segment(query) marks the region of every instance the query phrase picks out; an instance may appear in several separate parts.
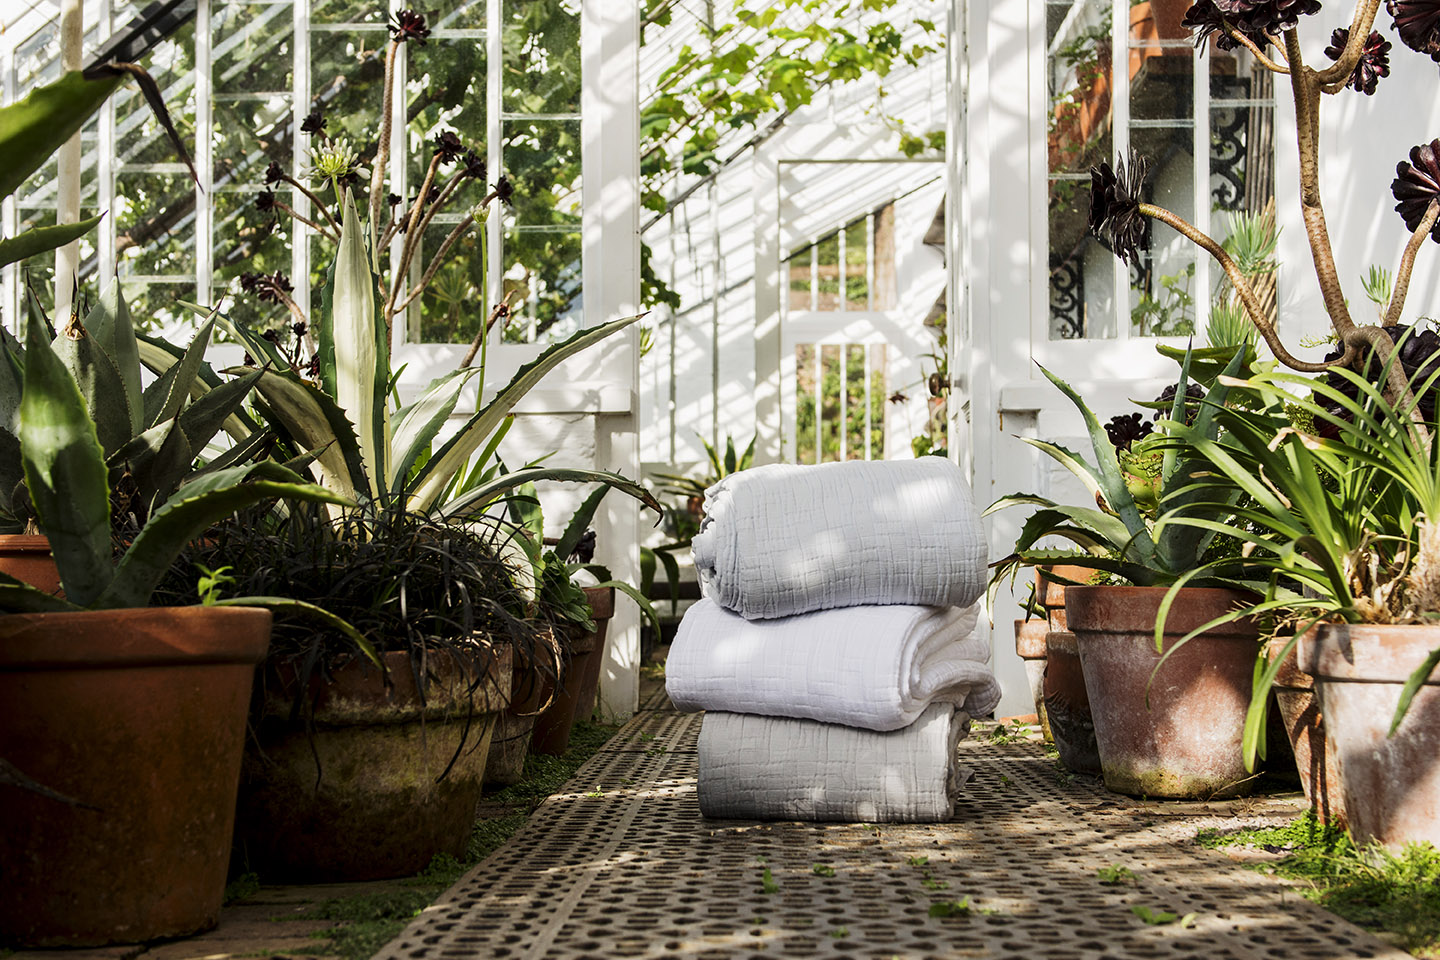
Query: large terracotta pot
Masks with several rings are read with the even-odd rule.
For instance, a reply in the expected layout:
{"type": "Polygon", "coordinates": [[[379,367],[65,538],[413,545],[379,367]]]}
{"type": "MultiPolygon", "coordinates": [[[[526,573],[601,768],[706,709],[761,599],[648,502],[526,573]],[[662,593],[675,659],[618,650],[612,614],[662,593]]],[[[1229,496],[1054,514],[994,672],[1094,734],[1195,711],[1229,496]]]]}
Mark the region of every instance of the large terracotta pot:
{"type": "Polygon", "coordinates": [[[48,538],[41,535],[0,534],[0,571],[49,594],[62,596],[60,575],[52,554],[48,538]]]}
{"type": "MultiPolygon", "coordinates": [[[[487,785],[491,787],[512,785],[522,780],[525,760],[529,754],[537,716],[549,703],[554,687],[528,659],[517,657],[513,668],[510,703],[497,719],[491,742],[485,777],[487,785]]],[[[554,670],[560,654],[557,648],[548,657],[550,661],[548,669],[554,670]]],[[[541,634],[541,639],[558,644],[558,634],[552,632],[541,634]]]]}
{"type": "Polygon", "coordinates": [[[246,715],[255,665],[265,656],[272,615],[263,609],[187,607],[0,616],[0,756],[34,781],[78,802],[73,805],[13,786],[0,787],[0,941],[39,946],[86,946],[189,935],[215,926],[224,892],[246,715]]]}
{"type": "Polygon", "coordinates": [[[1102,771],[1096,740],[1095,728],[1076,637],[1070,630],[1049,631],[1046,637],[1047,659],[1043,682],[1043,696],[1054,744],[1062,764],[1071,771],[1098,776],[1102,771]]]}
{"type": "Polygon", "coordinates": [[[408,652],[384,653],[390,685],[377,669],[360,657],[331,672],[325,682],[313,677],[303,712],[310,715],[309,725],[289,721],[298,686],[294,671],[272,666],[266,668],[261,716],[244,758],[235,833],[236,855],[242,864],[265,878],[298,882],[362,881],[410,875],[426,867],[437,853],[464,856],[480,798],[495,717],[508,705],[512,663],[508,646],[487,656],[430,650],[425,666],[430,681],[422,704],[408,652]]]}
{"type": "MultiPolygon", "coordinates": [[[[1343,827],[1346,821],[1338,769],[1338,758],[1328,737],[1315,692],[1313,677],[1299,669],[1296,650],[1292,648],[1282,661],[1273,689],[1280,719],[1292,749],[1303,791],[1317,819],[1343,827]]],[[[1275,637],[1268,643],[1268,655],[1272,660],[1282,655],[1290,637],[1275,637]]]]}
{"type": "Polygon", "coordinates": [[[1105,784],[1112,791],[1140,796],[1205,798],[1242,795],[1250,791],[1251,779],[1244,768],[1241,745],[1258,645],[1258,631],[1252,623],[1241,620],[1201,634],[1175,650],[1174,644],[1189,631],[1235,607],[1246,598],[1233,590],[1183,588],[1169,612],[1164,639],[1165,652],[1174,651],[1161,666],[1153,635],[1158,609],[1167,591],[1160,587],[1088,586],[1067,589],[1067,621],[1077,640],[1105,784]]]}
{"type": "Polygon", "coordinates": [[[589,718],[593,712],[598,694],[599,678],[604,659],[605,640],[609,621],[614,612],[614,589],[586,587],[585,592],[591,606],[596,628],[594,632],[578,633],[571,638],[570,657],[562,688],[554,694],[551,704],[536,718],[531,748],[534,753],[546,755],[561,755],[567,749],[572,730],[577,720],[589,718]]]}
{"type": "Polygon", "coordinates": [[[1428,842],[1440,846],[1440,713],[1440,678],[1433,676],[1416,693],[1407,714],[1393,736],[1387,735],[1402,689],[1409,676],[1440,643],[1440,628],[1427,626],[1321,624],[1300,640],[1299,666],[1314,677],[1325,718],[1327,734],[1338,757],[1339,781],[1351,834],[1359,844],[1373,839],[1397,851],[1407,842],[1428,842]]]}

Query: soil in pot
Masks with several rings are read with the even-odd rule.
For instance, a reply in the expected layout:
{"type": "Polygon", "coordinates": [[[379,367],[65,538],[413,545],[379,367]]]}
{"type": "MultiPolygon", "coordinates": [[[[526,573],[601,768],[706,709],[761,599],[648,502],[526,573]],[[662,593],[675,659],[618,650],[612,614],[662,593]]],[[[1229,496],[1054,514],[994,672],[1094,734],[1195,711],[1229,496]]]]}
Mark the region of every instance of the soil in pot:
{"type": "Polygon", "coordinates": [[[1053,741],[1062,764],[1071,771],[1099,776],[1101,770],[1092,717],[1075,635],[1069,631],[1048,631],[1046,638],[1047,657],[1043,682],[1043,695],[1053,741]]]}
{"type": "MultiPolygon", "coordinates": [[[[1336,754],[1328,739],[1312,677],[1299,669],[1296,650],[1292,648],[1276,677],[1274,691],[1278,716],[1292,749],[1298,775],[1307,800],[1319,820],[1343,827],[1346,822],[1336,754]]],[[[1289,637],[1275,637],[1268,643],[1268,654],[1272,659],[1281,656],[1289,637]]]]}
{"type": "Polygon", "coordinates": [[[1338,758],[1338,771],[1345,812],[1353,839],[1359,844],[1373,840],[1397,851],[1410,842],[1429,842],[1440,847],[1440,732],[1440,678],[1433,677],[1417,691],[1400,726],[1392,736],[1388,732],[1405,681],[1440,642],[1440,629],[1430,626],[1320,624],[1300,640],[1299,666],[1314,677],[1325,719],[1327,735],[1338,758]]]}
{"type": "Polygon", "coordinates": [[[262,718],[244,759],[235,836],[235,855],[241,866],[271,880],[297,882],[369,880],[411,875],[426,867],[438,852],[463,857],[480,797],[495,719],[509,702],[513,652],[507,648],[474,655],[433,649],[427,653],[428,686],[423,706],[407,652],[384,653],[390,685],[373,665],[359,658],[331,672],[328,683],[313,682],[310,729],[289,722],[297,685],[294,674],[267,667],[262,718]]]}
{"type": "Polygon", "coordinates": [[[1249,793],[1253,779],[1244,767],[1241,745],[1258,645],[1256,626],[1242,620],[1205,632],[1175,649],[1176,642],[1191,630],[1234,608],[1245,597],[1228,589],[1184,588],[1169,610],[1163,650],[1174,651],[1163,664],[1154,643],[1154,628],[1165,587],[1088,586],[1067,588],[1067,622],[1077,641],[1105,784],[1109,790],[1137,796],[1177,798],[1231,797],[1249,793]]]}
{"type": "Polygon", "coordinates": [[[0,616],[0,755],[31,779],[77,802],[67,803],[13,786],[0,787],[0,942],[39,946],[91,946],[189,935],[215,926],[224,892],[245,723],[255,665],[263,658],[269,640],[271,615],[263,609],[196,607],[0,616]]]}

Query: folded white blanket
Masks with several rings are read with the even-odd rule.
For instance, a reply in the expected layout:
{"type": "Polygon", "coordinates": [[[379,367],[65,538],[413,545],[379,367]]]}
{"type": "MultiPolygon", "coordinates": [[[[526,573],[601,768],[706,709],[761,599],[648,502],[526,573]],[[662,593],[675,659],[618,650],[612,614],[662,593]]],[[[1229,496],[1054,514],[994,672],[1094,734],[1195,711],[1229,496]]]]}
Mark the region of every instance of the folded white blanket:
{"type": "Polygon", "coordinates": [[[987,546],[970,490],[959,467],[943,458],[929,456],[909,461],[844,461],[811,466],[773,464],[731,474],[707,490],[704,506],[706,516],[693,540],[694,560],[705,594],[749,619],[781,617],[818,609],[870,604],[968,605],[982,594],[986,578],[987,546]]]}
{"type": "Polygon", "coordinates": [[[1000,688],[988,666],[989,646],[975,634],[980,605],[965,608],[888,605],[818,611],[782,619],[749,621],[704,598],[687,610],[666,660],[666,689],[673,703],[680,711],[712,710],[807,719],[882,731],[908,726],[935,700],[957,705],[973,716],[985,716],[998,704],[1000,688]]]}
{"type": "Polygon", "coordinates": [[[887,733],[859,730],[839,725],[720,712],[705,715],[698,743],[698,795],[703,816],[722,818],[848,821],[930,822],[950,819],[961,780],[956,745],[969,729],[969,716],[947,704],[934,704],[913,725],[887,733]]]}

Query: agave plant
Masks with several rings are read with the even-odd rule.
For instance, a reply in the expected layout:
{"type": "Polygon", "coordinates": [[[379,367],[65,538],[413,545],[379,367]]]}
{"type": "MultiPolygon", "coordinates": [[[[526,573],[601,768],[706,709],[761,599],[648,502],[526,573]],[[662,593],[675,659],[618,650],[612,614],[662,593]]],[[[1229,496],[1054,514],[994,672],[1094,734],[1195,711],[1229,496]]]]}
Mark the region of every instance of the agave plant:
{"type": "MultiPolygon", "coordinates": [[[[1168,443],[1205,466],[1192,474],[1184,495],[1159,522],[1167,529],[1216,530],[1206,508],[1243,490],[1246,505],[1236,511],[1243,524],[1226,526],[1224,531],[1244,541],[1249,564],[1271,580],[1263,600],[1228,616],[1274,615],[1293,624],[1297,636],[1315,622],[1431,623],[1440,607],[1440,459],[1429,431],[1410,416],[1413,397],[1395,403],[1387,395],[1388,370],[1378,383],[1344,368],[1331,372],[1341,385],[1279,371],[1258,374],[1232,385],[1255,402],[1214,411],[1223,432],[1219,437],[1181,426],[1172,430],[1168,443]]],[[[1259,668],[1244,743],[1249,765],[1262,748],[1266,702],[1283,656],[1259,668]]],[[[1415,693],[1440,661],[1439,648],[1408,678],[1391,729],[1397,728],[1415,693]]],[[[1427,393],[1440,377],[1439,371],[1414,384],[1414,394],[1427,393]]]]}
{"type": "MultiPolygon", "coordinates": [[[[194,471],[197,457],[227,424],[242,441],[203,466],[204,473],[244,463],[254,453],[264,434],[240,407],[259,377],[258,370],[224,383],[202,361],[215,324],[209,318],[185,349],[165,349],[137,341],[129,311],[117,285],[112,284],[82,322],[73,315],[45,347],[68,370],[79,387],[105,458],[112,516],[117,524],[141,525],[194,471]],[[141,350],[166,358],[162,373],[147,386],[142,386],[141,350]]],[[[0,519],[12,533],[34,522],[19,454],[18,421],[29,354],[12,336],[0,329],[0,519]]],[[[31,314],[41,318],[39,306],[32,303],[31,314]]]]}
{"type": "Polygon", "coordinates": [[[1201,585],[1253,588],[1232,562],[1211,562],[1204,559],[1214,537],[1228,528],[1240,491],[1207,502],[1205,514],[1213,525],[1156,525],[1157,504],[1175,507],[1199,495],[1190,487],[1199,464],[1160,447],[1168,433],[1192,419],[1191,432],[1214,439],[1220,429],[1216,414],[1224,408],[1230,392],[1229,379],[1245,361],[1245,351],[1233,351],[1224,373],[1210,388],[1197,408],[1188,411],[1190,355],[1186,354],[1166,419],[1158,431],[1134,437],[1125,461],[1147,458],[1156,463],[1154,478],[1130,473],[1122,467],[1122,455],[1106,428],[1071,386],[1041,366],[1042,373],[1069,398],[1085,420],[1095,462],[1061,445],[1036,438],[1020,438],[1060,462],[1083,483],[1094,499],[1095,506],[1064,505],[1038,495],[1016,494],[1000,498],[986,509],[985,516],[1006,508],[1023,505],[1040,507],[1024,523],[1013,553],[994,564],[990,588],[992,594],[1000,582],[1026,566],[1070,564],[1108,573],[1140,586],[1201,585]],[[1044,549],[1037,544],[1054,535],[1071,541],[1079,550],[1044,549]]]}
{"type": "MultiPolygon", "coordinates": [[[[112,545],[110,467],[80,381],[51,346],[49,332],[42,318],[32,310],[27,323],[23,373],[24,384],[18,407],[18,451],[30,500],[51,547],[64,586],[65,598],[53,596],[5,575],[0,575],[0,610],[8,612],[59,612],[145,606],[183,547],[217,521],[248,505],[279,497],[342,504],[350,503],[278,464],[266,462],[216,469],[190,478],[150,512],[117,562],[112,545]]],[[[302,601],[248,597],[220,602],[300,609],[353,634],[352,629],[302,601]]],[[[368,652],[363,637],[351,636],[368,652]]]]}

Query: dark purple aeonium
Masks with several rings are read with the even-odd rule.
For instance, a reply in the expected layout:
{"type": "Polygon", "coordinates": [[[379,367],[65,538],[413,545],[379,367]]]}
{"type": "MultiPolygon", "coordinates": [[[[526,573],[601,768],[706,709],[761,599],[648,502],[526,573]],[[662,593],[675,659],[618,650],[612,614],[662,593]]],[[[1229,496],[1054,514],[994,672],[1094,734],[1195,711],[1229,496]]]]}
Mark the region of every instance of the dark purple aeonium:
{"type": "Polygon", "coordinates": [[[1386,9],[1393,19],[1394,28],[1405,45],[1440,62],[1440,0],[1387,0],[1386,9]]]}
{"type": "Polygon", "coordinates": [[[1149,163],[1132,148],[1128,154],[1128,166],[1125,160],[1117,162],[1117,170],[1106,163],[1091,168],[1092,192],[1088,222],[1090,230],[1097,235],[1108,228],[1112,249],[1126,265],[1139,256],[1139,250],[1149,248],[1150,235],[1148,219],[1140,213],[1141,192],[1149,163]]]}
{"type": "MultiPolygon", "coordinates": [[[[1417,145],[1411,149],[1409,162],[1402,161],[1396,166],[1396,178],[1392,183],[1392,192],[1398,202],[1395,209],[1403,218],[1407,228],[1413,233],[1421,224],[1431,203],[1440,199],[1440,138],[1425,144],[1417,145]]],[[[1440,244],[1440,220],[1437,221],[1430,234],[1432,239],[1440,244]]]]}
{"type": "MultiPolygon", "coordinates": [[[[1379,78],[1388,76],[1390,72],[1388,57],[1392,44],[1377,32],[1371,32],[1364,45],[1360,58],[1345,85],[1368,95],[1373,95],[1379,78]]],[[[1338,61],[1341,57],[1349,37],[1349,28],[1341,27],[1332,31],[1331,44],[1323,52],[1334,61],[1338,61]]]]}

